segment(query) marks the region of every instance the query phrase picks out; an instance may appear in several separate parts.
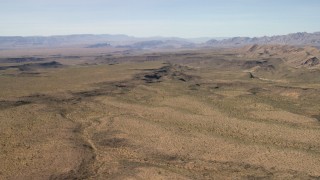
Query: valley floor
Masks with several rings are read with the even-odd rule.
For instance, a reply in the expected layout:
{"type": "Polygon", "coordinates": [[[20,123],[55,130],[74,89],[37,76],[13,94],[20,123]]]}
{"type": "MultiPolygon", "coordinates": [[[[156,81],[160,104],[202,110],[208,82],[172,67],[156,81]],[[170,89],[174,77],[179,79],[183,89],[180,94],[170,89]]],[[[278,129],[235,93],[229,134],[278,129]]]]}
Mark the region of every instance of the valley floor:
{"type": "MultiPolygon", "coordinates": [[[[244,59],[233,61],[230,55],[214,55],[199,60],[195,57],[187,58],[185,54],[180,56],[162,56],[166,59],[125,62],[114,64],[79,65],[52,70],[46,69],[37,74],[21,75],[18,70],[5,70],[0,77],[1,88],[0,99],[0,179],[261,179],[320,179],[320,100],[319,96],[320,88],[319,82],[301,81],[293,75],[279,77],[268,71],[253,71],[244,66],[239,66],[244,59]]],[[[283,68],[280,64],[273,64],[276,70],[283,68]]]]}

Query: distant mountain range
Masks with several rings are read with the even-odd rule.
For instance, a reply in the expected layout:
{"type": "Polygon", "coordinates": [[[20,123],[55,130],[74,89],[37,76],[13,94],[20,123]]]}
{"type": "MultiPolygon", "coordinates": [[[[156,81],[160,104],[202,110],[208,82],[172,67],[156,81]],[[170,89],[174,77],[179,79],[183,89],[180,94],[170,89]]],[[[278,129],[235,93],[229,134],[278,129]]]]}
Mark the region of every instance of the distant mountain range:
{"type": "Polygon", "coordinates": [[[192,48],[196,47],[196,44],[188,41],[186,40],[182,40],[156,40],[142,41],[127,45],[121,46],[116,46],[121,48],[140,49],[155,49],[160,48],[164,49],[185,48],[192,48]]]}
{"type": "MultiPolygon", "coordinates": [[[[190,46],[194,45],[193,41],[201,41],[201,39],[191,39],[189,40],[181,38],[173,37],[156,37],[140,38],[131,36],[123,35],[111,35],[105,34],[101,35],[85,34],[80,34],[78,35],[70,35],[48,36],[31,36],[27,37],[17,36],[0,36],[0,49],[25,48],[50,47],[63,47],[72,46],[92,48],[118,47],[122,47],[138,49],[161,48],[176,48],[190,46]]],[[[205,42],[203,37],[202,42],[205,42]]]]}
{"type": "Polygon", "coordinates": [[[302,32],[304,33],[295,33],[286,35],[257,37],[252,38],[248,37],[218,38],[212,38],[210,41],[209,38],[196,38],[186,39],[175,37],[157,37],[141,38],[124,35],[111,35],[107,34],[99,35],[88,34],[70,35],[48,36],[32,36],[28,37],[16,36],[0,36],[0,49],[25,48],[60,47],[66,47],[71,46],[91,48],[105,48],[112,47],[138,49],[175,48],[190,48],[213,47],[228,47],[249,45],[258,44],[267,44],[290,45],[295,45],[302,46],[307,45],[320,47],[320,32],[310,33],[302,32]]]}
{"type": "Polygon", "coordinates": [[[0,36],[0,48],[8,48],[31,47],[55,47],[74,46],[78,45],[79,46],[86,46],[94,44],[103,43],[111,43],[126,42],[135,41],[136,39],[137,38],[125,35],[106,35],[108,34],[103,35],[81,34],[77,35],[70,35],[48,36],[31,36],[27,37],[15,36],[0,36]]]}
{"type": "Polygon", "coordinates": [[[269,36],[259,37],[249,38],[251,37],[235,37],[222,40],[218,40],[214,39],[207,41],[205,44],[209,46],[239,46],[257,44],[265,44],[286,45],[291,45],[306,46],[304,45],[315,46],[320,47],[320,32],[310,33],[302,32],[298,32],[300,33],[294,33],[286,35],[269,36]]]}

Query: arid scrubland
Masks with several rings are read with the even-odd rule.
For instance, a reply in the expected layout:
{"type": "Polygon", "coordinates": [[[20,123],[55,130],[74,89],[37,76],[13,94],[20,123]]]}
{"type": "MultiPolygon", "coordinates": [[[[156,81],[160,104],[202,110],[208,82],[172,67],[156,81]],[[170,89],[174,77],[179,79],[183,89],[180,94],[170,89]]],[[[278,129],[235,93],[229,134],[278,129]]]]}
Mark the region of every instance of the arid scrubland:
{"type": "Polygon", "coordinates": [[[0,61],[0,179],[261,179],[320,179],[320,83],[319,54],[317,50],[311,49],[273,49],[269,46],[253,46],[240,49],[221,49],[189,50],[173,52],[109,52],[101,55],[95,50],[87,50],[87,56],[82,50],[66,50],[61,56],[54,56],[54,51],[43,51],[40,55],[32,56],[33,52],[24,52],[16,56],[17,52],[2,54],[0,61]]]}

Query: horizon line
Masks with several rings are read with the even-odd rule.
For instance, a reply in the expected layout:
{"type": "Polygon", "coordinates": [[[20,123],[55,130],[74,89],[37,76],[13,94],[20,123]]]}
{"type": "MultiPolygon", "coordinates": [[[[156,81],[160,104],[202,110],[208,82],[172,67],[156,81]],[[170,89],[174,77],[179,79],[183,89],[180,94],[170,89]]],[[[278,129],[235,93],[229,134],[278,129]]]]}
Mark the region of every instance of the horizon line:
{"type": "Polygon", "coordinates": [[[90,35],[97,36],[101,35],[120,36],[125,36],[133,38],[176,38],[187,39],[206,38],[232,38],[236,37],[253,38],[267,37],[282,36],[301,33],[311,34],[320,33],[320,29],[319,31],[309,32],[306,31],[302,32],[294,32],[283,34],[266,35],[256,36],[213,36],[206,36],[188,37],[170,36],[155,35],[153,36],[138,36],[126,34],[116,34],[100,33],[94,34],[96,33],[84,33],[68,34],[64,34],[46,35],[4,35],[6,36],[0,35],[0,37],[48,37],[67,36],[73,36],[90,35]]]}

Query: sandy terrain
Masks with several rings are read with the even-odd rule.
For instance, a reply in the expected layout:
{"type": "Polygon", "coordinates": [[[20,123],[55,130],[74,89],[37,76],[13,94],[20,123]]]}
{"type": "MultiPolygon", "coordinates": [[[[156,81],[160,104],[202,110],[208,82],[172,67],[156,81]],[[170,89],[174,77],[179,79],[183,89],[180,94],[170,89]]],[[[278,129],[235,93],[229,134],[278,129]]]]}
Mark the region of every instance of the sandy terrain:
{"type": "MultiPolygon", "coordinates": [[[[132,55],[99,55],[95,57],[92,51],[89,56],[81,56],[68,63],[68,58],[56,60],[64,66],[54,67],[31,66],[35,68],[22,71],[19,67],[0,70],[0,163],[0,179],[320,179],[320,100],[319,95],[320,89],[319,70],[306,68],[296,69],[274,59],[265,59],[248,60],[234,53],[209,50],[196,51],[168,52],[132,55]]],[[[12,65],[18,66],[22,63],[1,63],[1,67],[12,65]]],[[[53,59],[47,53],[44,60],[50,63],[53,59]]]]}

